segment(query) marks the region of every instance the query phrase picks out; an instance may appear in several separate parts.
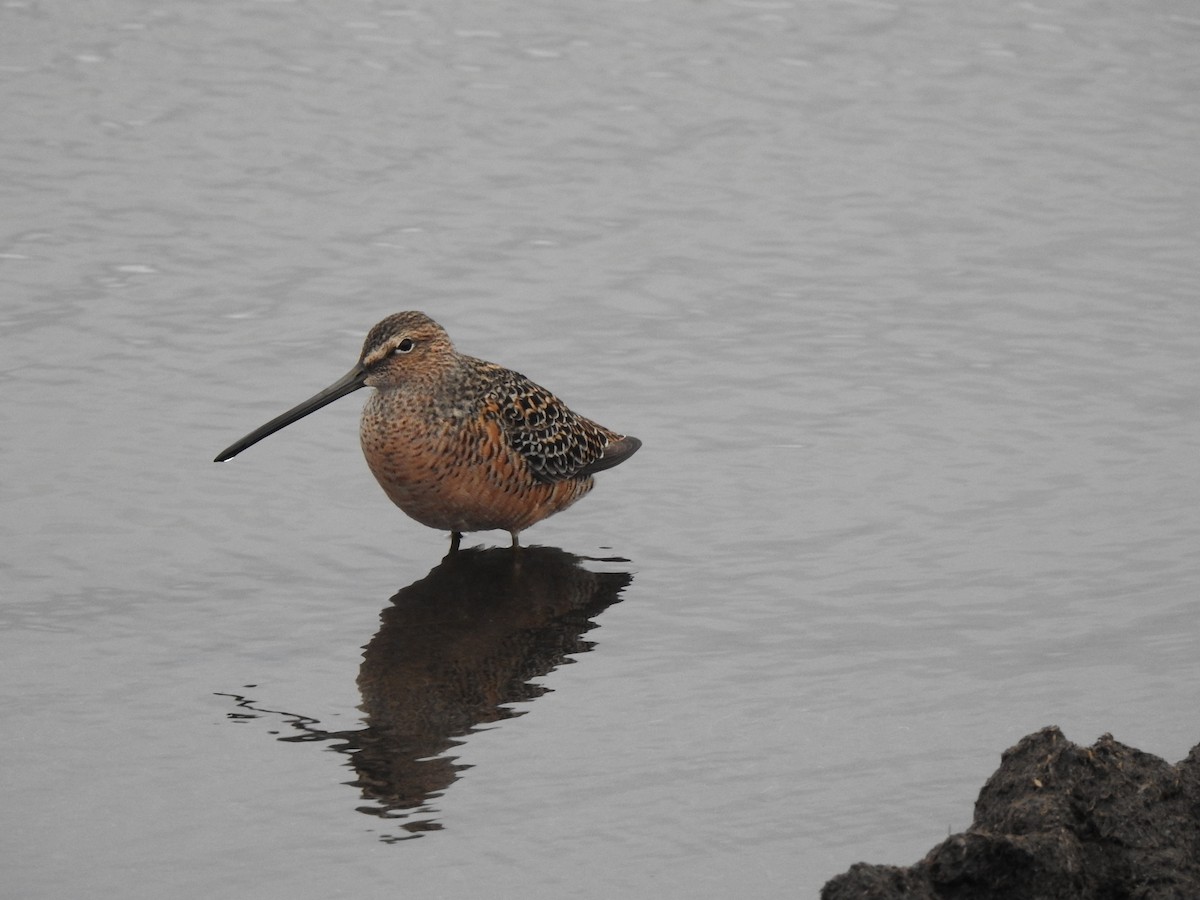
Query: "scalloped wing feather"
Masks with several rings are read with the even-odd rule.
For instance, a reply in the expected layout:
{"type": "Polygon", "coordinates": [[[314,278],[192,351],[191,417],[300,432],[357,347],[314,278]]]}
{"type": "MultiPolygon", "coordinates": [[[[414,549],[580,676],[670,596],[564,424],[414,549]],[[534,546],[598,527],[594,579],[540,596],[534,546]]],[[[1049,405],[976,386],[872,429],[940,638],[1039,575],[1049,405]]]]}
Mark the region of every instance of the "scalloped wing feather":
{"type": "Polygon", "coordinates": [[[524,459],[537,481],[552,482],[586,476],[593,472],[614,465],[630,454],[630,449],[613,462],[605,462],[605,451],[610,445],[622,441],[621,436],[573,412],[553,394],[520,374],[506,371],[507,376],[489,392],[487,404],[498,418],[504,435],[511,448],[524,459]]]}

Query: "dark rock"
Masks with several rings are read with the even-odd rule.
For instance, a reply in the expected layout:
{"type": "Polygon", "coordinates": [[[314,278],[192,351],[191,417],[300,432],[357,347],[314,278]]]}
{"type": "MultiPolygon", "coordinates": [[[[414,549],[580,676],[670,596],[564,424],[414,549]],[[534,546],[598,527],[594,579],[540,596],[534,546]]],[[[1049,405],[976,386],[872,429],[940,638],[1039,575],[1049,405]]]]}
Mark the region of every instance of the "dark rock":
{"type": "Polygon", "coordinates": [[[1068,742],[1057,727],[1049,727],[1026,737],[1003,754],[1001,766],[980,791],[971,828],[940,843],[921,861],[907,868],[858,864],[825,884],[821,900],[1082,900],[1158,900],[1200,898],[1200,744],[1177,766],[1104,736],[1088,749],[1068,742]]]}

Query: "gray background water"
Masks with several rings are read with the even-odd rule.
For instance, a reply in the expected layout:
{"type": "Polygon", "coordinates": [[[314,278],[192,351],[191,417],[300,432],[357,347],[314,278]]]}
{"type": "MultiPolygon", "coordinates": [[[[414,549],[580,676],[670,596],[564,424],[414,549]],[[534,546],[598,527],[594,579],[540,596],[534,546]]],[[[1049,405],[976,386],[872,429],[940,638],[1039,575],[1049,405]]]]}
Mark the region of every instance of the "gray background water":
{"type": "Polygon", "coordinates": [[[1050,722],[1085,743],[1105,732],[1174,761],[1200,739],[1196,602],[1200,576],[1200,276],[1200,18],[1192,2],[638,2],[13,2],[0,8],[0,430],[0,711],[0,835],[6,890],[19,897],[560,897],[806,896],[857,859],[906,864],[970,820],[972,799],[1008,744],[1050,722]],[[646,443],[576,508],[527,532],[527,541],[631,562],[603,564],[634,579],[587,637],[596,647],[536,681],[553,690],[451,752],[468,769],[418,813],[443,829],[394,844],[408,820],[367,815],[346,756],[325,743],[280,742],[301,715],[332,732],[359,728],[358,665],[392,595],[436,566],[447,540],[399,515],[370,479],[356,447],[356,395],[218,467],[209,461],[225,444],[344,373],[371,323],[411,307],[442,321],[462,350],[523,370],[585,413],[646,443]]]}

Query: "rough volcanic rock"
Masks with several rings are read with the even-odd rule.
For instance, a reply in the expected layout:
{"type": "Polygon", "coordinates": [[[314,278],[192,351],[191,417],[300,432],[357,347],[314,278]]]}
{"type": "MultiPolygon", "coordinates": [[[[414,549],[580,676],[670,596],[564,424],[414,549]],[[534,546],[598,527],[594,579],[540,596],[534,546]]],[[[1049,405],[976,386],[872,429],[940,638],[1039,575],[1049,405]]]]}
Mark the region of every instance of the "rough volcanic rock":
{"type": "Polygon", "coordinates": [[[1092,747],[1080,747],[1068,741],[1057,727],[1049,727],[1026,737],[1003,754],[1001,766],[980,791],[971,828],[940,843],[921,861],[907,868],[857,864],[824,885],[821,900],[1058,900],[1156,900],[1200,898],[1200,744],[1176,766],[1103,735],[1092,747]]]}

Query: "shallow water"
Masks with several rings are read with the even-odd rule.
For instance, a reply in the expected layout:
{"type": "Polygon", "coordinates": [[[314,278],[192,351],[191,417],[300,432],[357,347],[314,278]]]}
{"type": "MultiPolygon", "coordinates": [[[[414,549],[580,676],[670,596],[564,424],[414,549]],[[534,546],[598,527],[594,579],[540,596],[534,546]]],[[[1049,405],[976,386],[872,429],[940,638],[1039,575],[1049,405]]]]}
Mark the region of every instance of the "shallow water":
{"type": "Polygon", "coordinates": [[[5,879],[21,897],[322,896],[405,889],[418,896],[808,896],[856,860],[906,864],[970,820],[972,799],[1007,745],[1046,723],[1085,743],[1104,732],[1174,761],[1199,739],[1195,599],[1200,580],[1200,329],[1197,17],[1186,3],[968,6],[926,3],[335,4],[9,3],[0,9],[2,350],[0,690],[5,879]],[[524,536],[591,561],[527,573],[601,572],[609,591],[589,606],[567,587],[474,621],[470,594],[444,595],[459,624],[422,642],[405,605],[438,572],[447,538],[404,519],[379,492],[357,453],[357,398],[339,402],[218,467],[209,461],[224,445],[344,373],[371,323],[400,308],[425,309],[465,350],[524,371],[585,413],[646,443],[578,506],[524,536]]]}

